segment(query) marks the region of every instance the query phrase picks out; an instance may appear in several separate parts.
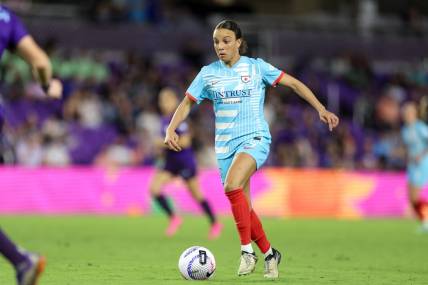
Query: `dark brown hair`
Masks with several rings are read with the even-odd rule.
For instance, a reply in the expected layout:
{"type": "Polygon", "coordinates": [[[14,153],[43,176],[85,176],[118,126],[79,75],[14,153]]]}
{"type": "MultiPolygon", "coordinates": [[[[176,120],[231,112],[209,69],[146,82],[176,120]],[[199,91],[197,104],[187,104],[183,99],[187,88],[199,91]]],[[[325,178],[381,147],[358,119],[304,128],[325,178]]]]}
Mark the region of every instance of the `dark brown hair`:
{"type": "Polygon", "coordinates": [[[223,20],[214,28],[217,29],[227,29],[233,31],[236,37],[236,39],[241,39],[241,44],[239,48],[239,54],[245,54],[247,51],[247,43],[243,37],[241,29],[237,23],[231,20],[223,20]]]}

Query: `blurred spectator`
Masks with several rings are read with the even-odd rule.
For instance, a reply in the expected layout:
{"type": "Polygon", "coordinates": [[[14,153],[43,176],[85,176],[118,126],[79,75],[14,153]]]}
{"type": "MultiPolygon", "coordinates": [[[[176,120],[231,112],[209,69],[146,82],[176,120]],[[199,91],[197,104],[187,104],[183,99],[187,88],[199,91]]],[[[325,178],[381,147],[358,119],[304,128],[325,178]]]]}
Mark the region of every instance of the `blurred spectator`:
{"type": "Polygon", "coordinates": [[[422,16],[420,12],[418,7],[414,4],[408,4],[406,9],[404,11],[402,16],[404,29],[404,33],[407,35],[417,36],[421,37],[424,35],[423,28],[422,16]]]}
{"type": "Polygon", "coordinates": [[[102,114],[102,106],[100,101],[97,95],[90,90],[85,89],[81,89],[76,91],[68,100],[65,105],[64,110],[64,115],[66,120],[77,121],[84,127],[91,128],[95,128],[99,127],[102,123],[103,119],[102,114]]]}
{"type": "Polygon", "coordinates": [[[16,145],[16,149],[17,163],[26,166],[36,167],[41,165],[43,161],[43,153],[42,138],[39,132],[34,131],[29,133],[25,136],[18,139],[16,145]]]}
{"type": "Polygon", "coordinates": [[[373,29],[376,21],[377,16],[378,18],[377,4],[375,0],[359,0],[358,3],[358,13],[357,22],[361,35],[365,37],[371,37],[373,33],[373,29]]]}
{"type": "Polygon", "coordinates": [[[63,167],[68,165],[72,162],[68,152],[68,148],[62,138],[53,139],[47,136],[44,143],[43,158],[42,160],[44,165],[48,166],[63,167]]]}
{"type": "Polygon", "coordinates": [[[114,142],[108,146],[102,151],[99,154],[95,159],[95,164],[113,167],[120,166],[129,166],[137,164],[138,160],[138,152],[131,148],[126,142],[126,138],[122,136],[118,136],[114,142]]]}

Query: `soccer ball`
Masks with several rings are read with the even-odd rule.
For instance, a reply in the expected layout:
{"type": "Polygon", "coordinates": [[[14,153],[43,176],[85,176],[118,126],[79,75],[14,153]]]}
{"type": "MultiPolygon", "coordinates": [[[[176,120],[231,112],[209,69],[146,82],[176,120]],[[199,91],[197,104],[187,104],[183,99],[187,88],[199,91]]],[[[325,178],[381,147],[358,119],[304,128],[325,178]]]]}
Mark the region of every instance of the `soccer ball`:
{"type": "Polygon", "coordinates": [[[190,280],[204,280],[212,278],[213,275],[216,269],[216,264],[215,259],[212,253],[206,248],[199,246],[192,246],[184,251],[181,255],[179,259],[178,266],[181,274],[185,279],[190,280]]]}

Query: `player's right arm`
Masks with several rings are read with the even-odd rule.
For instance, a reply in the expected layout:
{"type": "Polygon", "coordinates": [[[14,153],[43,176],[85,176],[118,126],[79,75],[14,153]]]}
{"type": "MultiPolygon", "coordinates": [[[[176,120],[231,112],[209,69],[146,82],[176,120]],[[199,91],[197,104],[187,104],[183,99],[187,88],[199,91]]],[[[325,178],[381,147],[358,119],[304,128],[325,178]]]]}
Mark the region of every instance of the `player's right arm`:
{"type": "Polygon", "coordinates": [[[41,85],[43,89],[49,97],[58,98],[62,95],[62,85],[60,81],[56,79],[52,79],[52,69],[50,61],[46,53],[41,49],[30,35],[25,35],[19,42],[17,46],[17,50],[19,54],[31,67],[35,78],[41,85]]]}
{"type": "Polygon", "coordinates": [[[187,117],[190,112],[192,106],[193,106],[194,102],[189,96],[185,96],[184,98],[177,108],[169,125],[166,130],[166,136],[165,134],[164,144],[168,146],[171,149],[178,152],[182,149],[179,143],[179,137],[176,131],[178,127],[187,117]]]}

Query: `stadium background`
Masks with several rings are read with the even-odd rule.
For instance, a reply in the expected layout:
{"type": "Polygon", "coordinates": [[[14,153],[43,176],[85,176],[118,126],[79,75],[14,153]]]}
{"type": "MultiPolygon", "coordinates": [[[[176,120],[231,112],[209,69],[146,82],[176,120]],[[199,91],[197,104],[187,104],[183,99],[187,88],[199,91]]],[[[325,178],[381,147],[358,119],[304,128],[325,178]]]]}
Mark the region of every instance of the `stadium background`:
{"type": "MultiPolygon", "coordinates": [[[[417,232],[418,225],[407,203],[404,149],[400,139],[399,105],[407,99],[419,100],[423,119],[427,121],[428,60],[428,1],[396,0],[263,0],[166,0],[42,1],[14,0],[1,2],[10,7],[21,17],[31,33],[50,55],[55,73],[64,83],[64,97],[58,101],[46,99],[31,77],[28,67],[17,57],[5,54],[0,65],[1,110],[7,119],[1,138],[0,195],[0,225],[16,242],[29,250],[47,255],[48,265],[40,284],[53,285],[64,284],[93,285],[188,284],[178,274],[177,261],[182,251],[192,245],[204,245],[214,252],[218,264],[214,284],[264,284],[262,262],[249,278],[237,278],[239,241],[221,185],[213,151],[213,115],[210,104],[204,103],[193,110],[189,119],[194,137],[193,145],[198,155],[202,189],[220,216],[225,229],[219,240],[207,240],[208,225],[196,206],[178,179],[165,189],[184,220],[183,226],[173,239],[162,235],[168,221],[150,201],[147,186],[159,160],[152,141],[159,131],[158,90],[169,85],[182,94],[202,65],[216,59],[212,46],[212,28],[220,19],[231,18],[240,23],[250,47],[250,55],[261,57],[306,83],[329,108],[340,115],[341,125],[331,134],[319,123],[316,113],[287,88],[269,88],[265,110],[274,137],[267,165],[251,180],[254,202],[270,240],[284,255],[279,284],[427,285],[426,251],[428,239],[417,232]]],[[[14,284],[13,269],[0,258],[0,284],[14,284]]]]}
{"type": "MultiPolygon", "coordinates": [[[[7,120],[2,141],[2,161],[5,166],[0,171],[0,188],[8,203],[0,203],[0,213],[149,213],[151,209],[146,186],[159,157],[153,143],[160,127],[157,94],[162,87],[171,86],[182,94],[202,65],[215,59],[211,37],[213,25],[223,18],[234,18],[241,24],[250,48],[250,55],[261,57],[305,82],[330,109],[341,116],[341,125],[331,135],[318,120],[316,112],[285,88],[269,89],[265,111],[273,136],[271,153],[265,167],[252,182],[255,186],[254,199],[262,214],[285,216],[325,216],[336,217],[407,216],[411,214],[406,203],[405,154],[400,138],[400,104],[407,99],[419,100],[425,120],[428,103],[427,91],[428,81],[426,52],[428,23],[426,17],[428,6],[424,1],[262,1],[148,1],[54,1],[5,1],[21,16],[36,39],[50,53],[55,75],[63,80],[65,87],[63,99],[58,101],[46,100],[32,80],[30,71],[23,61],[14,56],[7,55],[3,58],[1,68],[3,108],[7,120]]],[[[213,148],[213,113],[208,103],[193,109],[190,120],[205,192],[214,200],[217,211],[228,213],[226,201],[221,192],[213,148]]],[[[175,197],[176,205],[183,212],[198,211],[178,181],[166,190],[175,197]]]]}

